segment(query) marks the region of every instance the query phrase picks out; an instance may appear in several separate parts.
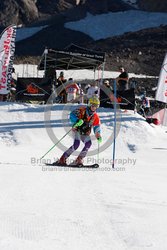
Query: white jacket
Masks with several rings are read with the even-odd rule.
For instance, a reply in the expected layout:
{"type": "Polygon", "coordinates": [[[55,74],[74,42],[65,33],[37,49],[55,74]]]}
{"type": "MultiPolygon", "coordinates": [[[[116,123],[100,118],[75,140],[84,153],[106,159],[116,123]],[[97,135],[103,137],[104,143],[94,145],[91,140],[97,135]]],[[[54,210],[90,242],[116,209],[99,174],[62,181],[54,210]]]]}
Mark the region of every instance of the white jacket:
{"type": "Polygon", "coordinates": [[[87,98],[89,99],[94,96],[99,96],[99,88],[96,86],[92,86],[88,89],[87,94],[87,98]]]}

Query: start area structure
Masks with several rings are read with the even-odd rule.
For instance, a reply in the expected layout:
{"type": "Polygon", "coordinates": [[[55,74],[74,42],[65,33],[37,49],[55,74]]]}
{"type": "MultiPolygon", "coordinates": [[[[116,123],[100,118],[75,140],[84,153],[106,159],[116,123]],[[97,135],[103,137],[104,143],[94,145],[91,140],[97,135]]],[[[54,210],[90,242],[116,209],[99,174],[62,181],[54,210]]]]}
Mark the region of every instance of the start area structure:
{"type": "Polygon", "coordinates": [[[38,70],[48,70],[49,68],[53,68],[56,70],[85,69],[95,70],[101,67],[104,69],[105,57],[105,53],[101,52],[99,52],[80,47],[74,44],[71,44],[63,50],[45,49],[39,64],[38,66],[38,70]]]}
{"type": "Polygon", "coordinates": [[[49,48],[45,48],[38,65],[38,70],[44,70],[44,78],[18,78],[16,96],[16,100],[23,101],[43,101],[46,103],[52,92],[54,88],[53,86],[56,86],[57,76],[57,70],[77,70],[86,69],[96,71],[96,70],[101,71],[102,76],[103,74],[105,62],[105,53],[101,52],[98,52],[84,48],[78,46],[74,44],[72,44],[62,50],[58,50],[49,48]]]}

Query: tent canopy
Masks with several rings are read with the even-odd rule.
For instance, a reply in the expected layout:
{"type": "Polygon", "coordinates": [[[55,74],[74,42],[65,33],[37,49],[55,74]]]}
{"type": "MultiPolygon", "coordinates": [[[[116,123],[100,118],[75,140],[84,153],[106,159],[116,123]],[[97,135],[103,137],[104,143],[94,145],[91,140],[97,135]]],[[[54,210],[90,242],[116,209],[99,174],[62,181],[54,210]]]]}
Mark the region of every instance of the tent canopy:
{"type": "Polygon", "coordinates": [[[50,68],[54,68],[57,70],[81,69],[90,69],[95,70],[105,62],[105,53],[101,52],[98,52],[91,50],[86,49],[73,44],[70,45],[63,50],[45,49],[39,64],[38,67],[39,70],[46,70],[50,68]]]}

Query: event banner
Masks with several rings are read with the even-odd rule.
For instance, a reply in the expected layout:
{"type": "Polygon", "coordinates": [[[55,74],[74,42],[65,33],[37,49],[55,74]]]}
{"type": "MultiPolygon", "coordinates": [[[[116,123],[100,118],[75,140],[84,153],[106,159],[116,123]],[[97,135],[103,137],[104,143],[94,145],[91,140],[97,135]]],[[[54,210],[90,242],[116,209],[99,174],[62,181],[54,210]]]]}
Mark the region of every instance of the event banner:
{"type": "Polygon", "coordinates": [[[157,91],[156,90],[156,95],[155,99],[158,101],[162,102],[167,103],[167,53],[164,59],[163,64],[161,68],[158,84],[157,91]]]}
{"type": "Polygon", "coordinates": [[[16,100],[21,101],[40,101],[44,101],[46,102],[50,95],[52,91],[52,87],[51,80],[47,78],[19,78],[17,79],[16,96],[16,100]]]}
{"type": "Polygon", "coordinates": [[[5,95],[9,93],[10,91],[11,82],[13,69],[13,64],[15,49],[16,28],[16,26],[13,25],[8,27],[2,32],[0,39],[0,94],[5,95]]]}

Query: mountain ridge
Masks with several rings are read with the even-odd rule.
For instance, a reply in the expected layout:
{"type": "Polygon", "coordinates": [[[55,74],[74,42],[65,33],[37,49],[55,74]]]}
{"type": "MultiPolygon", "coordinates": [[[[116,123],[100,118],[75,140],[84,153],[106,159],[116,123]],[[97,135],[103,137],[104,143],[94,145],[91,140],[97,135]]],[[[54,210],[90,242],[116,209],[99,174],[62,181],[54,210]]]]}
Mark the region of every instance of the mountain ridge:
{"type": "MultiPolygon", "coordinates": [[[[29,62],[37,62],[46,47],[62,49],[71,43],[73,43],[84,47],[102,51],[107,53],[106,69],[110,69],[112,64],[112,69],[116,70],[121,64],[126,65],[128,71],[144,74],[158,75],[167,46],[165,37],[167,30],[166,26],[146,29],[136,32],[128,32],[123,35],[95,41],[87,35],[81,32],[68,29],[64,27],[64,24],[68,22],[83,19],[88,11],[93,15],[106,13],[111,10],[114,12],[136,9],[133,6],[124,1],[118,0],[104,0],[103,2],[100,0],[51,0],[47,2],[43,0],[9,0],[9,4],[1,0],[0,1],[0,16],[1,24],[5,24],[6,26],[12,23],[20,24],[26,27],[31,27],[43,25],[46,25],[46,27],[31,37],[16,43],[16,61],[19,63],[27,60],[29,62]],[[10,11],[14,11],[12,15],[8,15],[10,11]]],[[[151,0],[138,0],[137,2],[139,9],[150,10],[151,2],[152,2],[152,9],[159,11],[160,8],[165,6],[162,4],[166,1],[162,0],[161,5],[154,4],[151,0]]],[[[163,10],[166,11],[164,7],[163,10]]]]}

